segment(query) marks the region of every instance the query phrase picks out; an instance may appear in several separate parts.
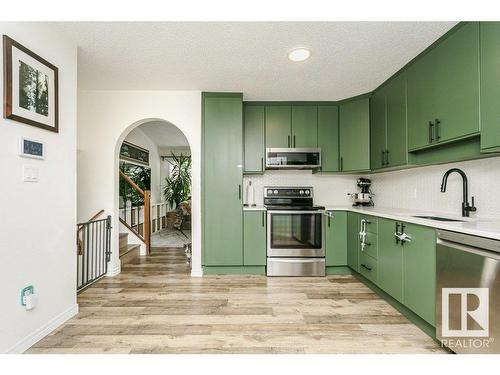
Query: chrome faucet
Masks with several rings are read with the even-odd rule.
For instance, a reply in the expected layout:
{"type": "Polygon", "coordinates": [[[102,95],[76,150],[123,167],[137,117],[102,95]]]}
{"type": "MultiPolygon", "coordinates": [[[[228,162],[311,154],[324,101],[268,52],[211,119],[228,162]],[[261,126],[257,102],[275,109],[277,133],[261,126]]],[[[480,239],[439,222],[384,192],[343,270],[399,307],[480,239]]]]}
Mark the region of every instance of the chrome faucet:
{"type": "Polygon", "coordinates": [[[468,198],[468,182],[466,174],[460,169],[456,168],[452,168],[447,171],[444,175],[442,181],[441,188],[441,192],[444,193],[446,189],[448,177],[451,173],[456,172],[461,175],[463,184],[463,191],[462,214],[463,217],[470,217],[470,212],[474,212],[478,209],[474,205],[474,197],[472,197],[472,205],[469,205],[468,198]]]}

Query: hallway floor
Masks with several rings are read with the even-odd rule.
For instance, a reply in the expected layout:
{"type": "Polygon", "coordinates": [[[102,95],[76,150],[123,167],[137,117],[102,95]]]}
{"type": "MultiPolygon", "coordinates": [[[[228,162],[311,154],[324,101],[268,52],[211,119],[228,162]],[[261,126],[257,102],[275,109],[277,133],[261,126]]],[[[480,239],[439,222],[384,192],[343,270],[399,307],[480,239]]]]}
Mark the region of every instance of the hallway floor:
{"type": "Polygon", "coordinates": [[[123,266],[121,275],[111,278],[104,278],[78,296],[80,313],[30,349],[26,353],[444,353],[440,346],[353,276],[329,276],[325,278],[268,278],[261,276],[208,276],[191,279],[182,249],[154,248],[151,256],[138,258],[123,266]]]}

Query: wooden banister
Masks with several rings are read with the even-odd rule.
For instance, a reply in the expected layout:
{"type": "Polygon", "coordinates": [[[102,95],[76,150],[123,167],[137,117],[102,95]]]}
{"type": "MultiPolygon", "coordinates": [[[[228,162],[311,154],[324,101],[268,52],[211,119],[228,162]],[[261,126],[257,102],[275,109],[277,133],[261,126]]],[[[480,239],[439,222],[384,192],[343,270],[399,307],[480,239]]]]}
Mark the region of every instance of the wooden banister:
{"type": "Polygon", "coordinates": [[[144,196],[145,194],[144,190],[143,190],[128,176],[122,171],[120,170],[119,172],[121,177],[135,189],[140,195],[144,196]]]}
{"type": "MultiPolygon", "coordinates": [[[[78,255],[82,255],[83,253],[83,242],[80,238],[80,234],[83,228],[83,226],[80,226],[77,230],[77,253],[78,255]]],[[[103,209],[102,209],[99,211],[91,217],[88,221],[92,221],[96,219],[98,217],[106,211],[103,209]]]]}
{"type": "Polygon", "coordinates": [[[151,216],[150,195],[150,191],[145,191],[144,194],[144,228],[143,232],[145,241],[146,249],[148,254],[151,254],[151,216]]]}
{"type": "MultiPolygon", "coordinates": [[[[122,178],[130,185],[143,197],[144,203],[144,214],[143,233],[142,237],[146,246],[146,250],[149,255],[151,252],[151,192],[147,190],[143,190],[128,176],[124,172],[120,170],[119,173],[122,178]]],[[[131,228],[127,223],[127,227],[131,228]]],[[[141,237],[138,233],[138,230],[137,234],[141,237]]]]}

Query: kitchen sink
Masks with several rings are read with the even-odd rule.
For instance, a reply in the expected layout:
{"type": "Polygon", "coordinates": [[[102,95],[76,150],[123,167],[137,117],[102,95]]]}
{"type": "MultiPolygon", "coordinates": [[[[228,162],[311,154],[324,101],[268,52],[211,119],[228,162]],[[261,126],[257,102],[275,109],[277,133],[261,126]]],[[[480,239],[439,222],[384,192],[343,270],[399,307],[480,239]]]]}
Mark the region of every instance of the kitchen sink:
{"type": "Polygon", "coordinates": [[[464,222],[465,220],[454,219],[442,217],[434,216],[416,215],[412,217],[426,219],[431,220],[447,222],[464,222]]]}

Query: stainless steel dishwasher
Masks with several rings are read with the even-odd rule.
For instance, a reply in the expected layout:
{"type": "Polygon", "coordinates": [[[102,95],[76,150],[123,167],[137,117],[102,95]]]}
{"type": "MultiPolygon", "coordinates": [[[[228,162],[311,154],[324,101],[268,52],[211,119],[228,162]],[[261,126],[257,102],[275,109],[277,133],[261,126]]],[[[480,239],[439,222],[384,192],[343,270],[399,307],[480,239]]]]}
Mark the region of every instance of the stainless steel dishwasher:
{"type": "Polygon", "coordinates": [[[437,234],[436,261],[437,280],[436,301],[436,336],[444,345],[457,353],[500,353],[500,241],[438,229],[437,234]]]}

